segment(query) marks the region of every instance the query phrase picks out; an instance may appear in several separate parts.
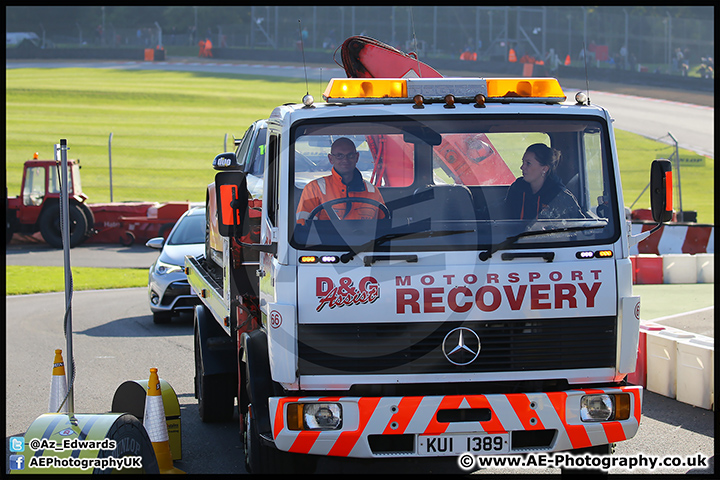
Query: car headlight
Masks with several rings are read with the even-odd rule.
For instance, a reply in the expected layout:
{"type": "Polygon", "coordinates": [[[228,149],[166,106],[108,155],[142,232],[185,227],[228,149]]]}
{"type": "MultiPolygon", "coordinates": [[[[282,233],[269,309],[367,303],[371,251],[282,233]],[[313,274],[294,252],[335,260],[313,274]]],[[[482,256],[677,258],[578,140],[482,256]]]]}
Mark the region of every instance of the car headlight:
{"type": "Polygon", "coordinates": [[[167,274],[183,270],[182,266],[164,263],[159,260],[157,260],[155,267],[155,272],[160,275],[167,275],[167,274]]]}

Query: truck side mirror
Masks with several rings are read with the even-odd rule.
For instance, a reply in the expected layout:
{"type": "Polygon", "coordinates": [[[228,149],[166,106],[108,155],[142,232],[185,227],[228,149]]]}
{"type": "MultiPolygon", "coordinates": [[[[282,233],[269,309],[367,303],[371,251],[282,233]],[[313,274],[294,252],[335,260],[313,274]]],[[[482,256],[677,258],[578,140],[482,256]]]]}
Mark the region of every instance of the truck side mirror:
{"type": "Polygon", "coordinates": [[[652,162],[651,169],[651,189],[650,193],[651,201],[651,210],[654,221],[659,223],[671,221],[673,212],[672,171],[671,161],[664,159],[657,159],[652,162]]]}
{"type": "Polygon", "coordinates": [[[217,215],[218,221],[218,231],[221,236],[225,237],[246,235],[249,228],[247,219],[248,199],[248,193],[245,173],[234,171],[221,171],[215,175],[217,215]]]}

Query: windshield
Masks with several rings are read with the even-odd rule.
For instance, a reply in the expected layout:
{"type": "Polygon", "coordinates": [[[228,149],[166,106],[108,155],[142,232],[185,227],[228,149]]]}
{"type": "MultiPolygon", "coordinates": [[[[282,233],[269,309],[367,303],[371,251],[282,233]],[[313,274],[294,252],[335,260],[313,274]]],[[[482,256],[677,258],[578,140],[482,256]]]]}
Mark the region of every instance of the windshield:
{"type": "Polygon", "coordinates": [[[205,215],[199,214],[194,215],[187,215],[180,220],[179,223],[168,239],[166,244],[171,245],[203,244],[205,241],[205,215]]]}
{"type": "Polygon", "coordinates": [[[613,242],[619,233],[614,182],[609,162],[608,135],[605,125],[594,117],[567,116],[560,120],[554,116],[525,116],[523,121],[509,117],[480,117],[356,118],[335,123],[305,122],[294,128],[292,160],[294,181],[293,208],[295,213],[292,243],[296,248],[310,250],[390,251],[432,250],[485,250],[512,237],[513,247],[583,245],[613,242]]]}

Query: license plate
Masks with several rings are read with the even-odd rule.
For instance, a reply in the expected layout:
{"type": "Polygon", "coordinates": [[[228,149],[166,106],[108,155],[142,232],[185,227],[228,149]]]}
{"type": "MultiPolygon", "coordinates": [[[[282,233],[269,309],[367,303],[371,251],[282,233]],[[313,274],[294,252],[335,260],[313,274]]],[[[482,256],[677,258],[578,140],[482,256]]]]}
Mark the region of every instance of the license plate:
{"type": "Polygon", "coordinates": [[[480,455],[487,454],[505,454],[509,453],[509,434],[498,434],[494,435],[476,434],[449,434],[432,436],[420,435],[418,437],[417,451],[419,455],[443,456],[448,455],[459,455],[466,452],[480,455]]]}

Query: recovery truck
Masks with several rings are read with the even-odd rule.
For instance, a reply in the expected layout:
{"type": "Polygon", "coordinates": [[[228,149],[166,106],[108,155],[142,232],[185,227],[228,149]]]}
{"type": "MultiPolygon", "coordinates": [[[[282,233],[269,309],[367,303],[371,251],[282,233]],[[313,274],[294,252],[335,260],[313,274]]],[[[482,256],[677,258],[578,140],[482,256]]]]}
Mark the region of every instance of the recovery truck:
{"type": "MultiPolygon", "coordinates": [[[[234,151],[216,155],[212,165],[218,172],[207,192],[207,238],[205,257],[185,257],[188,280],[202,302],[194,312],[195,392],[203,421],[230,420],[237,397],[248,468],[253,472],[312,468],[312,460],[322,456],[369,458],[523,454],[573,450],[609,454],[613,444],[634,437],[641,419],[642,387],[626,384],[626,375],[635,370],[639,332],[639,297],[632,293],[630,248],[646,236],[632,236],[625,212],[611,117],[605,109],[591,104],[580,94],[569,102],[555,78],[337,78],[330,81],[320,103],[306,96],[302,103],[277,106],[268,118],[252,124],[234,151]],[[509,217],[504,200],[527,145],[541,142],[563,153],[556,173],[576,199],[582,214],[562,219],[546,204],[537,218],[523,219],[509,217]],[[308,215],[297,215],[297,204],[307,183],[331,174],[328,156],[332,142],[341,137],[351,138],[359,154],[357,166],[367,188],[378,188],[384,198],[375,219],[348,220],[332,212],[367,200],[349,195],[320,205],[308,215]]],[[[651,204],[657,227],[672,217],[670,162],[656,160],[651,167],[651,204]]]]}

